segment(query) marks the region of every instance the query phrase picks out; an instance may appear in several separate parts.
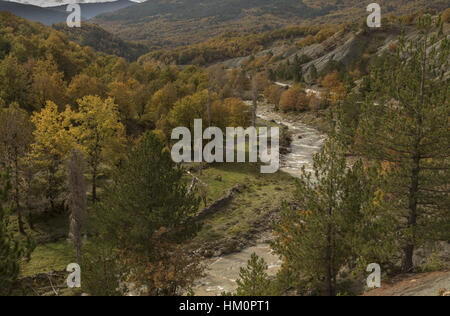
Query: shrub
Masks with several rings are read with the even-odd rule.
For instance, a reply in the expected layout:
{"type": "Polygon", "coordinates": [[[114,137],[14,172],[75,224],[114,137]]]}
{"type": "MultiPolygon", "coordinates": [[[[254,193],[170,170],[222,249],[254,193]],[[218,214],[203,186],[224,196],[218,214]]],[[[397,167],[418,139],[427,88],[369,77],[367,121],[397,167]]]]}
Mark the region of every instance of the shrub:
{"type": "Polygon", "coordinates": [[[308,97],[302,88],[298,86],[291,88],[284,92],[281,97],[280,105],[280,109],[285,112],[292,111],[304,111],[308,109],[309,103],[308,97]]]}

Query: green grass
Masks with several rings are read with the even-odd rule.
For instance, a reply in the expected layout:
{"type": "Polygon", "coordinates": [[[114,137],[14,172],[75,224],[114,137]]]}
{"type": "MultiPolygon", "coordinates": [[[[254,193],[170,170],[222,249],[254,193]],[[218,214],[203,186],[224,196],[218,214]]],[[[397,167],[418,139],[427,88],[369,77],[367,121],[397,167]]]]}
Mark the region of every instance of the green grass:
{"type": "Polygon", "coordinates": [[[65,240],[61,240],[57,242],[38,245],[32,254],[30,262],[23,262],[21,266],[21,277],[30,276],[40,273],[44,273],[52,271],[62,271],[71,263],[76,262],[75,248],[65,240]]]}
{"type": "Polygon", "coordinates": [[[231,204],[205,219],[203,227],[194,241],[199,243],[208,242],[223,238],[231,238],[249,232],[255,228],[255,222],[263,218],[270,212],[275,209],[279,209],[283,201],[291,199],[294,188],[294,182],[291,176],[282,172],[278,172],[274,174],[261,174],[258,164],[216,164],[211,167],[206,169],[200,177],[204,182],[208,184],[208,205],[214,201],[225,195],[230,188],[238,184],[245,184],[247,188],[240,194],[236,194],[231,204]],[[217,180],[218,175],[223,179],[221,181],[217,180]]]}

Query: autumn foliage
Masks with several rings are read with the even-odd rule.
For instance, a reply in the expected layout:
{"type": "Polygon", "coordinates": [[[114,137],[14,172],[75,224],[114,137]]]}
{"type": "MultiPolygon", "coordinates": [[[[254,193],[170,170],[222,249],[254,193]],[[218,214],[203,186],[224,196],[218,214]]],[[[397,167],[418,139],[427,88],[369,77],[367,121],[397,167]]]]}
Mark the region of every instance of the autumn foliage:
{"type": "Polygon", "coordinates": [[[280,109],[285,112],[292,111],[304,111],[308,109],[309,101],[307,96],[303,89],[299,85],[289,89],[284,92],[281,96],[280,105],[280,109]]]}

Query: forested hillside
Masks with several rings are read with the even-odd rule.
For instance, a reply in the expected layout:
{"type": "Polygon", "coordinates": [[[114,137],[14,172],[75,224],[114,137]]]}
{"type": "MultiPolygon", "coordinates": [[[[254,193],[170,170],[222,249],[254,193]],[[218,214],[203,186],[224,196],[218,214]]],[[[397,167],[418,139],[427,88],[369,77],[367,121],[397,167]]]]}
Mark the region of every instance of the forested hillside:
{"type": "Polygon", "coordinates": [[[66,34],[69,39],[83,46],[88,46],[98,51],[122,57],[130,61],[136,61],[141,56],[148,52],[149,48],[143,44],[133,43],[125,41],[114,35],[106,31],[97,25],[94,24],[84,23],[82,28],[70,28],[65,24],[62,23],[53,25],[53,28],[66,34]]]}
{"type": "MultiPolygon", "coordinates": [[[[141,41],[156,47],[171,47],[197,43],[229,31],[237,31],[247,33],[269,31],[296,24],[306,24],[341,23],[345,21],[351,21],[366,16],[366,7],[370,2],[362,2],[358,0],[332,0],[316,1],[294,0],[214,0],[210,1],[194,0],[171,1],[163,0],[153,0],[109,14],[102,15],[95,18],[94,22],[124,39],[141,41]]],[[[441,10],[447,7],[447,2],[443,0],[383,0],[378,3],[386,10],[383,14],[397,14],[410,13],[419,9],[437,9],[441,10]]]]}
{"type": "MultiPolygon", "coordinates": [[[[65,22],[69,14],[66,10],[68,5],[59,5],[48,7],[41,7],[31,1],[28,3],[19,3],[2,0],[0,2],[0,12],[7,11],[19,16],[28,20],[42,23],[46,25],[51,25],[57,23],[65,22]]],[[[86,20],[90,19],[102,13],[111,12],[133,5],[135,3],[127,0],[118,0],[116,1],[111,1],[103,3],[80,3],[81,11],[81,19],[86,20]]]]}

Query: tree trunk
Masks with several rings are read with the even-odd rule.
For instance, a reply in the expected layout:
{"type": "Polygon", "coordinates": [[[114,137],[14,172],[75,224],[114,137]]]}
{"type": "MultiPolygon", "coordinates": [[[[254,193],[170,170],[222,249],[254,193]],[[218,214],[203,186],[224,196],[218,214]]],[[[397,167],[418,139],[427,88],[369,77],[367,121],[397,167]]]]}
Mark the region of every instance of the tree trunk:
{"type": "Polygon", "coordinates": [[[77,262],[81,267],[82,263],[82,239],[80,238],[76,243],[76,250],[77,262]]]}
{"type": "Polygon", "coordinates": [[[15,148],[14,166],[15,170],[15,189],[14,200],[18,217],[19,230],[21,234],[25,234],[24,226],[21,207],[20,206],[20,198],[19,193],[20,195],[19,188],[19,174],[18,157],[17,148],[15,148]]]}
{"type": "Polygon", "coordinates": [[[96,181],[97,177],[97,172],[96,168],[94,168],[92,178],[92,199],[94,204],[96,203],[97,199],[97,185],[96,181]]]}
{"type": "Polygon", "coordinates": [[[327,269],[326,278],[327,295],[330,296],[336,296],[335,276],[334,275],[333,269],[332,250],[332,229],[330,224],[328,225],[327,238],[327,242],[328,244],[326,252],[327,269]]]}
{"type": "Polygon", "coordinates": [[[415,231],[417,224],[417,219],[418,215],[417,212],[419,188],[420,164],[421,157],[420,150],[422,139],[422,130],[423,120],[422,113],[424,105],[425,87],[425,78],[427,62],[427,35],[426,35],[423,48],[423,53],[421,69],[422,72],[419,109],[416,111],[417,115],[417,133],[414,145],[414,149],[413,164],[411,176],[411,185],[409,195],[409,204],[408,229],[412,229],[412,238],[409,240],[404,248],[404,257],[402,265],[402,271],[406,273],[408,272],[412,272],[414,268],[413,260],[415,247],[415,231]]]}
{"type": "Polygon", "coordinates": [[[55,198],[57,188],[56,187],[56,163],[57,162],[53,161],[51,167],[50,165],[49,174],[49,186],[47,194],[50,204],[51,213],[55,213],[56,211],[55,198]]]}
{"type": "Polygon", "coordinates": [[[207,109],[208,123],[208,127],[212,126],[211,125],[211,119],[212,121],[211,114],[211,90],[212,89],[208,88],[208,102],[207,109]]]}
{"type": "Polygon", "coordinates": [[[257,92],[256,81],[253,85],[253,91],[252,95],[253,99],[252,118],[252,126],[255,127],[256,127],[256,122],[257,116],[256,118],[257,106],[257,100],[258,94],[257,92]]]}
{"type": "Polygon", "coordinates": [[[33,218],[32,213],[30,208],[28,211],[28,224],[31,230],[34,230],[33,218]]]}

